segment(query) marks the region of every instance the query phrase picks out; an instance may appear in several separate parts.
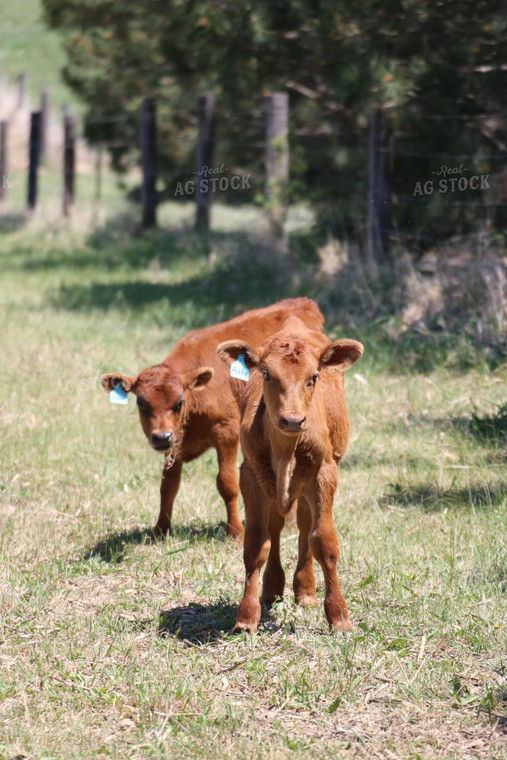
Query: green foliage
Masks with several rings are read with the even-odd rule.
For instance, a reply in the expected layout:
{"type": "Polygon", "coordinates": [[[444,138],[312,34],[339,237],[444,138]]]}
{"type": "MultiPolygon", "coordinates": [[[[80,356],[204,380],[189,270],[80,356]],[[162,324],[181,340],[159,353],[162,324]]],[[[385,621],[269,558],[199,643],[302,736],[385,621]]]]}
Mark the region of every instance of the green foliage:
{"type": "MultiPolygon", "coordinates": [[[[360,235],[365,213],[368,127],[373,108],[384,109],[393,132],[394,158],[392,173],[396,225],[403,231],[445,234],[475,228],[482,212],[458,205],[444,205],[441,197],[413,199],[414,183],[430,179],[439,166],[465,163],[467,173],[498,174],[504,165],[494,157],[505,142],[505,129],[500,116],[505,88],[504,44],[507,27],[504,4],[498,0],[480,0],[472,5],[466,0],[430,4],[425,0],[382,3],[375,0],[352,4],[341,0],[279,0],[270,4],[256,0],[248,3],[175,0],[169,4],[152,0],[43,0],[46,21],[63,34],[68,58],[64,78],[90,105],[89,137],[112,142],[117,166],[127,166],[138,139],[137,114],[142,97],[155,96],[158,104],[159,149],[163,162],[163,189],[170,192],[179,176],[192,173],[196,130],[195,97],[207,90],[217,95],[219,144],[217,162],[262,172],[263,151],[257,146],[264,138],[264,94],[287,89],[291,97],[291,149],[306,156],[293,178],[301,181],[300,190],[333,215],[342,235],[360,235]]],[[[460,201],[479,201],[477,192],[460,193],[460,201]]],[[[497,209],[496,222],[503,222],[497,209]]]]}
{"type": "Polygon", "coordinates": [[[469,428],[470,433],[485,444],[490,443],[498,445],[504,443],[507,439],[507,404],[503,404],[496,409],[492,414],[480,414],[476,412],[473,413],[470,421],[469,428]]]}

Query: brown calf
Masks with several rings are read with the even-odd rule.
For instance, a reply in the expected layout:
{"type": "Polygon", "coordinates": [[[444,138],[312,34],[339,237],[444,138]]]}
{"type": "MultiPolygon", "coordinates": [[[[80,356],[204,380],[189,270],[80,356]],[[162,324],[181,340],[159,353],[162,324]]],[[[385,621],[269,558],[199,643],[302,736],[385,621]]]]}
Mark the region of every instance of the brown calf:
{"type": "Polygon", "coordinates": [[[104,374],[100,380],[104,389],[109,392],[119,383],[126,393],[130,392],[136,395],[141,425],[150,445],[165,456],[160,492],[161,496],[160,513],[154,532],[163,536],[170,532],[173,503],[179,488],[183,463],[193,460],[210,448],[216,448],[218,461],[217,488],[225,503],[227,511],[227,534],[237,536],[243,533],[237,502],[239,491],[237,467],[237,455],[239,444],[240,402],[247,384],[241,380],[231,378],[227,369],[217,356],[216,348],[219,343],[233,337],[240,337],[247,342],[262,343],[267,336],[277,331],[289,316],[296,314],[313,330],[321,330],[324,320],[315,302],[307,298],[285,299],[266,308],[249,311],[229,321],[207,328],[194,330],[178,341],[169,355],[159,364],[144,370],[135,378],[115,373],[104,374]]]}
{"type": "Polygon", "coordinates": [[[284,594],[285,576],[280,559],[280,533],[284,525],[284,517],[297,499],[297,520],[299,531],[299,557],[293,583],[296,602],[301,605],[317,604],[313,558],[322,566],[325,584],[324,610],[331,629],[348,631],[351,626],[346,604],[339,587],[336,569],[339,547],[333,521],[332,506],[338,479],[336,466],[347,448],[349,427],[344,394],[344,371],[360,358],[364,347],[354,340],[331,341],[320,332],[313,331],[296,318],[291,317],[277,334],[271,336],[262,344],[250,344],[241,340],[225,341],[217,349],[220,358],[228,365],[243,353],[246,365],[253,370],[245,396],[240,431],[244,459],[240,473],[240,484],[246,510],[244,557],[246,574],[245,591],[238,610],[235,630],[255,631],[260,618],[259,587],[260,569],[268,561],[263,579],[262,602],[269,605],[284,594]]]}

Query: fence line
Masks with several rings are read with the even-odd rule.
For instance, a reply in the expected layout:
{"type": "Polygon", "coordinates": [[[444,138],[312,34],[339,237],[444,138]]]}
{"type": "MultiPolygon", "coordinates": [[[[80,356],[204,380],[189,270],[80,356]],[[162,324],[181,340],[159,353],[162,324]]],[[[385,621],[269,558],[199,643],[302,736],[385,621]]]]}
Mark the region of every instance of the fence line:
{"type": "MultiPolygon", "coordinates": [[[[285,197],[289,180],[288,135],[288,93],[276,93],[265,99],[264,117],[267,139],[246,141],[229,139],[224,144],[232,148],[247,148],[250,152],[262,151],[266,159],[266,206],[273,237],[283,238],[286,215],[285,197]]],[[[143,101],[140,114],[103,115],[99,113],[84,120],[84,130],[102,125],[113,127],[113,136],[96,142],[96,196],[100,198],[102,151],[106,149],[132,148],[132,144],[123,137],[114,138],[114,125],[139,125],[140,135],[143,209],[142,214],[143,224],[149,226],[156,223],[157,191],[157,147],[174,145],[174,141],[162,138],[156,127],[156,101],[152,98],[143,101]]],[[[392,154],[387,132],[382,125],[383,113],[378,110],[372,117],[369,146],[340,146],[337,141],[336,148],[351,157],[369,157],[369,183],[366,228],[370,256],[379,262],[388,258],[391,223],[389,218],[390,194],[387,178],[387,163],[392,154]]],[[[177,141],[185,145],[196,144],[196,170],[192,173],[187,166],[177,167],[171,172],[172,178],[195,175],[196,227],[205,232],[209,227],[211,191],[203,189],[197,180],[203,167],[212,167],[214,151],[214,125],[217,117],[212,96],[204,95],[197,99],[196,118],[197,138],[187,135],[177,141]]],[[[32,210],[37,204],[38,185],[37,181],[38,169],[48,151],[48,128],[49,92],[41,93],[41,110],[31,113],[30,128],[27,206],[32,210]]],[[[64,117],[63,182],[63,215],[68,216],[75,199],[75,151],[76,121],[68,114],[64,117]]],[[[470,163],[507,161],[507,151],[484,155],[430,152],[397,149],[394,156],[397,160],[417,158],[470,163]]],[[[0,201],[5,201],[8,160],[8,123],[4,120],[0,125],[0,201]]],[[[487,198],[483,201],[445,199],[440,193],[439,203],[446,206],[489,209],[507,207],[507,203],[487,198]]],[[[419,114],[420,119],[463,121],[482,117],[477,115],[446,116],[433,114],[419,114]]],[[[397,204],[423,204],[428,202],[429,193],[420,198],[413,195],[396,193],[397,204]]],[[[26,80],[21,76],[18,81],[18,106],[25,101],[26,80]]],[[[318,134],[295,129],[296,136],[319,140],[318,134]]],[[[310,154],[328,153],[330,149],[316,145],[306,149],[310,154]]],[[[245,170],[235,169],[230,176],[245,176],[245,170]]],[[[252,172],[256,187],[262,183],[260,175],[252,172]]],[[[217,181],[213,187],[224,188],[217,181]]],[[[253,135],[258,132],[256,121],[253,135]]],[[[261,112],[256,109],[256,119],[261,112]]]]}

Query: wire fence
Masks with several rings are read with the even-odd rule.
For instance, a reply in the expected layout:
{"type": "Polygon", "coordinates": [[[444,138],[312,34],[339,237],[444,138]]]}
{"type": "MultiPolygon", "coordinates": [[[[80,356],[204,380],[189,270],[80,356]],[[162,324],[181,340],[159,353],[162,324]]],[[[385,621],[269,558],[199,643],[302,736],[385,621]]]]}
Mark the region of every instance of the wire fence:
{"type": "MultiPolygon", "coordinates": [[[[265,167],[270,143],[265,139],[266,114],[256,107],[249,133],[250,139],[213,136],[213,144],[207,155],[214,163],[199,163],[200,125],[194,99],[188,98],[188,105],[193,102],[196,115],[186,131],[176,137],[159,118],[155,133],[144,138],[144,148],[152,157],[147,164],[139,148],[141,125],[140,114],[93,114],[75,125],[71,146],[63,124],[70,115],[51,119],[45,113],[46,146],[42,157],[40,142],[33,144],[33,115],[18,96],[9,118],[0,122],[0,211],[3,216],[24,214],[32,196],[32,206],[55,216],[88,211],[94,225],[104,217],[107,209],[115,213],[127,198],[144,204],[147,193],[146,175],[149,171],[154,222],[157,206],[170,202],[199,202],[198,189],[206,179],[207,202],[235,204],[258,202],[268,195],[267,214],[273,216],[269,201],[273,181],[285,183],[284,198],[316,197],[320,213],[327,204],[327,223],[340,235],[351,235],[351,222],[364,238],[372,224],[371,206],[389,205],[391,233],[411,239],[437,239],[445,224],[433,223],[448,208],[449,221],[463,219],[468,209],[469,218],[501,227],[507,202],[507,152],[498,147],[490,152],[450,152],[377,144],[372,153],[390,167],[385,176],[385,196],[371,196],[373,166],[371,141],[345,147],[328,135],[325,144],[318,134],[320,125],[290,130],[289,115],[280,132],[286,140],[287,163],[291,165],[285,176],[276,176],[276,167],[265,167]],[[332,176],[335,186],[327,201],[319,196],[319,182],[328,187],[332,176]],[[125,166],[124,175],[112,172],[108,157],[112,155],[114,166],[125,166]]],[[[468,120],[493,119],[506,121],[507,112],[470,115],[418,114],[419,120],[463,123],[468,120]]],[[[249,114],[239,114],[237,123],[247,122],[249,114]]]]}

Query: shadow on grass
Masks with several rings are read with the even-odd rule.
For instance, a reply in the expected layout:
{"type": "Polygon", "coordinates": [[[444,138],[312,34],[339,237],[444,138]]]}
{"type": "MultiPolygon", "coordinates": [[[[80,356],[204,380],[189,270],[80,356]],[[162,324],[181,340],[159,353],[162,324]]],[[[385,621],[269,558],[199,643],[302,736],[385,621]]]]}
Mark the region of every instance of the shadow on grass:
{"type": "MultiPolygon", "coordinates": [[[[103,271],[131,271],[144,270],[154,263],[161,270],[170,270],[179,264],[191,261],[205,263],[212,250],[222,254],[225,249],[237,249],[247,253],[250,259],[267,243],[253,231],[210,232],[207,236],[198,235],[191,228],[178,230],[159,228],[148,230],[139,227],[134,223],[132,214],[120,214],[90,234],[85,240],[85,245],[62,247],[57,245],[53,248],[42,250],[35,247],[17,247],[6,253],[3,259],[3,269],[8,270],[34,272],[61,269],[68,271],[77,271],[88,268],[103,271]]],[[[11,232],[22,226],[27,221],[23,215],[0,216],[0,232],[11,232]]]]}
{"type": "MultiPolygon", "coordinates": [[[[159,634],[163,636],[172,636],[183,642],[194,646],[221,640],[226,636],[230,636],[235,623],[237,611],[237,604],[231,604],[224,599],[216,603],[207,605],[192,603],[185,607],[179,607],[162,611],[159,618],[159,634]]],[[[272,620],[269,609],[263,607],[261,620],[259,624],[259,632],[276,632],[282,628],[272,620]]]]}
{"type": "Polygon", "coordinates": [[[487,485],[479,485],[462,488],[456,488],[442,489],[435,485],[404,486],[400,484],[395,484],[391,486],[391,491],[378,501],[381,507],[387,508],[391,506],[402,508],[416,508],[429,513],[451,508],[458,509],[487,509],[500,506],[507,500],[507,484],[503,486],[496,485],[491,487],[487,485]]]}
{"type": "Polygon", "coordinates": [[[135,528],[129,531],[117,532],[111,534],[97,543],[83,555],[83,560],[88,560],[99,557],[102,561],[112,564],[119,564],[124,560],[128,547],[131,545],[150,543],[152,539],[152,530],[147,528],[143,529],[139,528],[135,528]]]}
{"type": "Polygon", "coordinates": [[[221,522],[217,524],[195,524],[185,525],[177,524],[172,526],[172,537],[181,540],[188,540],[194,542],[203,539],[214,539],[219,541],[223,541],[227,539],[226,532],[226,527],[225,523],[221,522]]]}
{"type": "Polygon", "coordinates": [[[124,560],[128,549],[131,545],[151,544],[154,540],[161,543],[167,547],[167,554],[175,553],[186,550],[190,546],[179,546],[172,550],[170,542],[174,539],[194,543],[202,539],[208,540],[213,539],[222,541],[226,540],[225,524],[221,523],[215,525],[205,524],[185,526],[181,525],[173,525],[172,536],[165,538],[154,536],[153,528],[135,528],[129,531],[117,532],[112,533],[97,543],[83,555],[82,560],[88,560],[98,558],[107,563],[118,564],[124,560]]]}
{"type": "Polygon", "coordinates": [[[220,640],[226,635],[230,633],[234,625],[237,607],[225,601],[220,601],[214,604],[206,605],[193,603],[185,607],[177,607],[169,610],[165,610],[160,613],[159,624],[159,635],[168,636],[176,637],[181,641],[193,644],[203,644],[220,640]]]}
{"type": "Polygon", "coordinates": [[[470,419],[466,418],[451,418],[451,422],[454,427],[465,435],[471,436],[480,444],[486,446],[504,447],[507,442],[507,403],[498,406],[496,410],[490,413],[482,414],[473,411],[470,419]]]}
{"type": "Polygon", "coordinates": [[[282,277],[278,264],[270,264],[246,257],[225,257],[211,268],[206,268],[198,274],[176,283],[156,283],[140,279],[111,283],[93,282],[89,284],[62,285],[50,294],[49,299],[53,307],[70,311],[87,311],[96,309],[104,311],[111,309],[137,314],[146,310],[155,315],[158,320],[176,322],[190,318],[194,328],[206,326],[212,321],[228,318],[249,308],[257,308],[294,294],[290,279],[282,277]]]}
{"type": "Polygon", "coordinates": [[[156,261],[158,268],[168,269],[183,261],[193,260],[204,261],[210,246],[195,236],[163,230],[155,230],[141,233],[131,237],[122,232],[117,235],[100,232],[95,233],[86,240],[85,246],[63,248],[58,246],[49,250],[19,248],[15,248],[4,257],[4,268],[8,270],[34,272],[61,269],[67,271],[76,271],[87,269],[105,271],[132,271],[143,270],[156,261]]]}
{"type": "Polygon", "coordinates": [[[0,215],[0,233],[9,233],[14,232],[22,228],[26,225],[27,221],[27,216],[24,214],[7,213],[0,215]]]}

